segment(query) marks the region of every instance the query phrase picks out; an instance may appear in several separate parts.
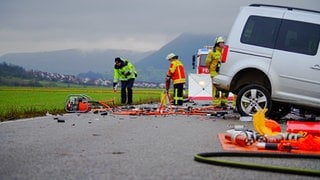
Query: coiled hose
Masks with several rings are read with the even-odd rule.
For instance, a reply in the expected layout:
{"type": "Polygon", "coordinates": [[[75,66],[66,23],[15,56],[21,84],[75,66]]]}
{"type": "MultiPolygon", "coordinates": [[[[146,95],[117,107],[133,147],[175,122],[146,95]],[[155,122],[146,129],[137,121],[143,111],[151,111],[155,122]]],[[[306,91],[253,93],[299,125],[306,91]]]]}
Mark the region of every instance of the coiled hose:
{"type": "Polygon", "coordinates": [[[200,162],[209,164],[225,166],[241,168],[248,169],[252,169],[266,171],[278,172],[290,174],[294,174],[320,177],[320,170],[314,169],[303,169],[299,168],[269,165],[252,163],[235,161],[224,160],[220,158],[216,159],[212,157],[261,157],[284,158],[300,158],[315,159],[320,159],[320,156],[316,155],[302,154],[277,153],[255,153],[233,152],[208,152],[206,153],[200,153],[194,156],[194,160],[200,162]]]}

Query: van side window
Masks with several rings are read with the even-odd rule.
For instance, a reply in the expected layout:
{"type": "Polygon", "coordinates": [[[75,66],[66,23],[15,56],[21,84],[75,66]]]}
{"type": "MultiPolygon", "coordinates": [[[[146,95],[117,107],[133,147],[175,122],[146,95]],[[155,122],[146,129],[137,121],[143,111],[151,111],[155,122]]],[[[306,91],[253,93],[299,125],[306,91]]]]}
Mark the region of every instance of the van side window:
{"type": "Polygon", "coordinates": [[[279,29],[281,21],[280,19],[267,17],[257,16],[250,16],[247,21],[244,29],[242,33],[240,41],[243,43],[248,44],[265,47],[270,48],[274,48],[276,39],[279,29]]]}
{"type": "Polygon", "coordinates": [[[276,48],[282,50],[310,55],[316,55],[318,48],[320,36],[320,25],[316,24],[290,20],[283,20],[279,34],[278,42],[277,43],[276,48]]]}

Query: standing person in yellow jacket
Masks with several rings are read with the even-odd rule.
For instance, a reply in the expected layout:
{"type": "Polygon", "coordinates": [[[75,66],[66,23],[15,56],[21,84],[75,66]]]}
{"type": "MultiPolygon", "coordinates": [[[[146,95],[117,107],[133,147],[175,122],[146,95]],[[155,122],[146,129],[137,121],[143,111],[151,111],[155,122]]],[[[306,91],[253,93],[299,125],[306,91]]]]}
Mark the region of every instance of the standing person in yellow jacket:
{"type": "MultiPolygon", "coordinates": [[[[218,76],[219,69],[221,64],[221,60],[222,52],[224,45],[224,41],[223,37],[220,36],[215,39],[214,44],[213,50],[210,50],[207,56],[206,61],[206,66],[208,67],[210,74],[211,79],[213,80],[213,79],[217,74],[218,76]]],[[[213,106],[218,107],[226,107],[228,104],[228,96],[229,92],[224,92],[218,91],[214,85],[212,83],[212,92],[213,102],[213,106]]]]}
{"type": "Polygon", "coordinates": [[[170,80],[174,81],[173,82],[174,91],[173,96],[173,104],[176,105],[183,105],[183,91],[184,85],[186,82],[184,66],[182,62],[178,59],[178,56],[173,53],[171,53],[167,55],[166,59],[171,62],[168,70],[167,73],[166,84],[166,88],[167,92],[169,90],[170,80]]]}
{"type": "Polygon", "coordinates": [[[115,60],[114,73],[113,88],[115,92],[116,90],[116,86],[120,80],[121,82],[121,104],[132,104],[133,100],[133,92],[132,88],[134,84],[135,79],[137,76],[137,72],[134,66],[129,60],[120,58],[121,57],[116,57],[115,60]]]}

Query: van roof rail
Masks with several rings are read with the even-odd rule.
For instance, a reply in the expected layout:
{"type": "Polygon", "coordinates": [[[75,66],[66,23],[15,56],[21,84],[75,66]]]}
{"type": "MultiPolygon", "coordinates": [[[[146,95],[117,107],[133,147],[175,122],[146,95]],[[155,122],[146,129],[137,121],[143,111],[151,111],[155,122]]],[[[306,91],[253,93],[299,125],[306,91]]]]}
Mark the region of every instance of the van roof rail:
{"type": "Polygon", "coordinates": [[[316,13],[320,13],[320,11],[313,10],[307,9],[299,8],[284,6],[276,5],[260,4],[251,4],[248,6],[258,7],[262,6],[269,7],[284,8],[290,10],[299,10],[312,12],[316,13]]]}

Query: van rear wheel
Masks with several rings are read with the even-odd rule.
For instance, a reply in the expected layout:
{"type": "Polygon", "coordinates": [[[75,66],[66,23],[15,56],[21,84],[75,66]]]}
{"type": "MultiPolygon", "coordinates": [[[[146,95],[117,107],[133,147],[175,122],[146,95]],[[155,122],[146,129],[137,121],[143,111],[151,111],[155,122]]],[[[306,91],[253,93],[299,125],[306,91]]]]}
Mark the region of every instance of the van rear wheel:
{"type": "Polygon", "coordinates": [[[240,115],[245,116],[251,116],[256,113],[259,109],[262,109],[267,108],[269,111],[271,108],[271,98],[270,94],[268,90],[262,86],[254,84],[250,84],[252,85],[247,85],[241,89],[237,95],[236,106],[238,111],[240,115]]]}

